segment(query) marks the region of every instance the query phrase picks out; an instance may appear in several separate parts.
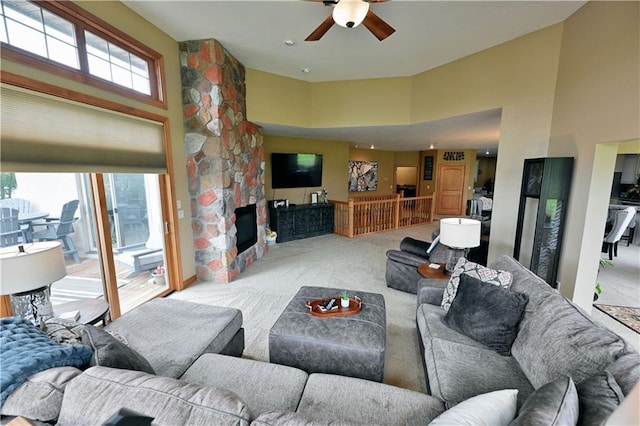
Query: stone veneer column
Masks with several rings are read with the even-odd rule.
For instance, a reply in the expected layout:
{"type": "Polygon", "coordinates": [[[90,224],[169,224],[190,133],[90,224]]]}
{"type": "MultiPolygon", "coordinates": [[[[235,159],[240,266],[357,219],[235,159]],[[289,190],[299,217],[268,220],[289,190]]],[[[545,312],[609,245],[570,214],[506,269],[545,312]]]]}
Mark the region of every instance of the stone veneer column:
{"type": "Polygon", "coordinates": [[[230,282],[266,251],[266,201],[264,195],[264,161],[263,138],[260,128],[245,119],[246,113],[244,67],[215,40],[185,41],[179,44],[181,68],[183,112],[185,132],[186,163],[190,192],[197,275],[199,279],[220,282],[230,282]],[[239,255],[236,248],[235,208],[255,203],[257,208],[258,243],[239,255]]]}

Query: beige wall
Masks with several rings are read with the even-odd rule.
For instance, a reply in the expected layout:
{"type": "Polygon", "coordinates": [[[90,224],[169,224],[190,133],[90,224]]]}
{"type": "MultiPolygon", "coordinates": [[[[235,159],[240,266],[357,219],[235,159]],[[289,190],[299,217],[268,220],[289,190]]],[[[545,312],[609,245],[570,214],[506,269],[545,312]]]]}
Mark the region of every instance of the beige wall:
{"type": "Polygon", "coordinates": [[[170,133],[173,155],[174,183],[177,200],[181,200],[185,215],[184,219],[179,220],[179,237],[183,270],[183,279],[191,277],[195,272],[193,249],[193,238],[190,221],[190,207],[185,164],[180,83],[180,68],[177,44],[174,40],[119,2],[77,2],[78,5],[163,55],[166,74],[168,109],[157,108],[105,91],[4,59],[2,61],[2,70],[72,90],[155,113],[169,118],[170,133]]]}
{"type": "MultiPolygon", "coordinates": [[[[491,238],[489,261],[502,254],[512,254],[514,241],[521,176],[524,158],[546,156],[550,131],[554,94],[563,26],[559,24],[409,78],[368,80],[350,82],[306,83],[311,86],[309,105],[311,127],[330,127],[372,125],[394,125],[402,122],[415,123],[425,122],[493,108],[503,108],[494,200],[496,226],[491,238]]],[[[266,121],[266,117],[259,114],[266,109],[289,105],[287,92],[282,92],[277,99],[273,96],[262,98],[256,93],[247,92],[247,114],[249,119],[257,122],[266,121]]],[[[247,74],[248,87],[260,84],[264,73],[251,72],[247,74]]],[[[433,191],[432,183],[421,181],[420,195],[433,191]]],[[[292,101],[297,105],[303,105],[296,96],[292,101]]],[[[289,124],[286,120],[274,124],[289,124]]]]}
{"type": "Polygon", "coordinates": [[[273,136],[264,136],[265,168],[265,194],[267,200],[278,199],[288,199],[290,203],[301,204],[310,203],[310,192],[320,191],[323,187],[327,190],[329,199],[340,201],[347,201],[348,197],[347,181],[349,154],[349,146],[347,142],[273,136]],[[273,189],[271,185],[271,156],[273,152],[280,153],[311,153],[323,155],[323,162],[322,187],[312,188],[301,188],[273,189]]]}
{"type": "Polygon", "coordinates": [[[569,219],[565,236],[559,276],[562,292],[587,310],[591,310],[591,297],[595,284],[612,178],[619,144],[610,142],[635,140],[637,150],[640,133],[640,28],[639,24],[640,2],[590,2],[565,21],[549,148],[549,156],[575,156],[572,192],[568,211],[569,219]]]}

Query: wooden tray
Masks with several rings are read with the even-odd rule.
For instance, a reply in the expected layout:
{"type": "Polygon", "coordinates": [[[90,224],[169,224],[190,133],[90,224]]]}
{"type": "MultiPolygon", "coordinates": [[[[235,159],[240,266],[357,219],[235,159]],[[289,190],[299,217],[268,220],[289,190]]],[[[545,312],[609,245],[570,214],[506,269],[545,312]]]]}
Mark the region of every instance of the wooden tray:
{"type": "Polygon", "coordinates": [[[361,299],[357,295],[349,298],[349,308],[344,308],[340,306],[340,297],[336,297],[336,303],[338,303],[338,309],[324,312],[319,309],[318,305],[326,300],[330,300],[332,298],[326,298],[316,299],[306,302],[306,306],[308,309],[310,314],[319,317],[329,317],[353,315],[361,311],[361,306],[362,304],[361,299]]]}

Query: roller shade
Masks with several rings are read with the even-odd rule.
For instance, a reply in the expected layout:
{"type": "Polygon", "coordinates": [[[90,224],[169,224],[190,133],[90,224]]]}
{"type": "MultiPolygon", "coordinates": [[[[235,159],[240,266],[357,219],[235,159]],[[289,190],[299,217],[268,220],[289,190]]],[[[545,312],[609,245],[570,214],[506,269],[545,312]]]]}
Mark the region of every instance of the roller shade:
{"type": "Polygon", "coordinates": [[[157,122],[8,85],[2,84],[0,88],[0,164],[3,172],[120,172],[163,173],[167,172],[163,132],[163,123],[157,122]]]}

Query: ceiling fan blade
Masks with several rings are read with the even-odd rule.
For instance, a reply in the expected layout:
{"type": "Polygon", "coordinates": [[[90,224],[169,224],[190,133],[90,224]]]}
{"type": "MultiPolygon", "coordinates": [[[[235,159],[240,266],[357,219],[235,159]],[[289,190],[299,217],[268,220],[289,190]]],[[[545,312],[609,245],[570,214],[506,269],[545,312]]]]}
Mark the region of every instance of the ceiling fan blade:
{"type": "Polygon", "coordinates": [[[328,30],[332,27],[334,23],[333,17],[331,14],[304,40],[306,41],[316,41],[323,37],[328,30]]]}
{"type": "Polygon", "coordinates": [[[370,10],[369,10],[363,22],[363,24],[378,40],[382,41],[395,32],[395,29],[388,24],[378,16],[370,10]]]}

